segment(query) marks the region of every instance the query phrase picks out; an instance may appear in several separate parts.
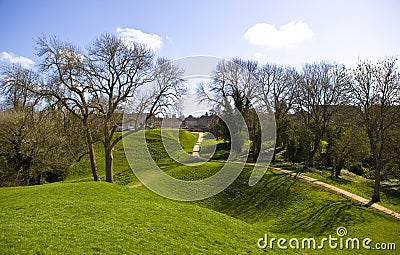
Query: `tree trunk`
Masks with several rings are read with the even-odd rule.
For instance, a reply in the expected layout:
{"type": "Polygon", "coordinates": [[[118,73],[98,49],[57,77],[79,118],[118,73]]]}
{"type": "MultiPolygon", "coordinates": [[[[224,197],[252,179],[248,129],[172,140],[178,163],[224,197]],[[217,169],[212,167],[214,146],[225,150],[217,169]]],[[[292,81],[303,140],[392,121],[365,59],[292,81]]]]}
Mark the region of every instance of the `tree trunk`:
{"type": "Polygon", "coordinates": [[[276,155],[277,151],[275,147],[271,161],[272,164],[275,164],[276,159],[276,155]]]}
{"type": "Polygon", "coordinates": [[[341,167],[337,167],[335,170],[335,177],[338,178],[340,177],[341,173],[341,171],[342,167],[340,166],[341,167]]]}
{"type": "Polygon", "coordinates": [[[106,182],[112,183],[114,182],[113,177],[113,156],[112,152],[113,150],[110,145],[111,144],[106,144],[104,145],[106,160],[106,182]]]}
{"type": "Polygon", "coordinates": [[[86,137],[86,141],[88,148],[89,152],[89,156],[90,160],[91,168],[94,180],[95,181],[99,181],[101,180],[99,175],[98,172],[97,165],[95,157],[95,153],[94,150],[92,137],[91,132],[89,128],[86,123],[84,123],[86,130],[85,129],[86,137]]]}
{"type": "Polygon", "coordinates": [[[371,202],[375,203],[376,202],[380,202],[380,191],[381,173],[381,166],[379,162],[378,163],[378,159],[374,159],[374,161],[377,161],[374,163],[375,171],[375,175],[374,192],[372,197],[371,202]]]}
{"type": "Polygon", "coordinates": [[[319,149],[322,135],[317,135],[313,142],[313,149],[309,152],[308,157],[306,163],[306,167],[308,170],[308,167],[313,167],[314,165],[314,159],[316,154],[319,149]]]}
{"type": "Polygon", "coordinates": [[[313,167],[314,165],[314,158],[318,148],[316,148],[316,145],[308,154],[308,156],[306,162],[305,168],[307,171],[309,167],[313,167]]]}
{"type": "MultiPolygon", "coordinates": [[[[371,200],[372,203],[379,202],[380,200],[380,191],[381,171],[381,167],[382,167],[380,159],[378,152],[377,145],[374,141],[373,136],[371,131],[369,131],[368,134],[370,142],[370,145],[372,153],[374,166],[375,173],[374,182],[374,192],[372,197],[371,200]]],[[[383,148],[381,144],[381,146],[381,151],[383,148]]]]}
{"type": "Polygon", "coordinates": [[[97,165],[95,157],[94,146],[93,148],[93,143],[88,143],[89,150],[89,154],[91,166],[93,177],[95,182],[96,181],[101,181],[100,177],[98,173],[97,165]]]}

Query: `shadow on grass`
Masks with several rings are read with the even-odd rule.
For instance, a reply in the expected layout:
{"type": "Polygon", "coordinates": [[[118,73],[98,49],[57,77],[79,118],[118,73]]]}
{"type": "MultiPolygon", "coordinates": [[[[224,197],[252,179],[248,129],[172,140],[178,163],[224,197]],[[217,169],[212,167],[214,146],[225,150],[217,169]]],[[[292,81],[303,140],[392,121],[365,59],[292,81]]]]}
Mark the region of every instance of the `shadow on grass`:
{"type": "Polygon", "coordinates": [[[358,206],[352,202],[315,187],[296,178],[283,174],[272,171],[267,171],[262,180],[256,185],[252,187],[247,186],[250,169],[247,169],[229,188],[213,197],[199,203],[203,206],[220,212],[252,224],[263,224],[267,226],[269,230],[273,232],[297,234],[304,233],[316,235],[320,235],[324,233],[333,233],[340,225],[349,226],[356,223],[353,221],[362,222],[368,221],[364,218],[365,207],[358,206]]]}
{"type": "Polygon", "coordinates": [[[339,177],[331,177],[333,176],[329,177],[329,178],[332,182],[333,184],[337,183],[338,184],[349,184],[353,182],[354,181],[349,180],[339,177]]]}
{"type": "Polygon", "coordinates": [[[248,185],[248,178],[252,168],[248,167],[246,169],[232,185],[222,192],[213,197],[199,203],[205,206],[217,211],[250,223],[261,221],[270,214],[273,214],[277,211],[283,211],[288,205],[294,201],[292,196],[295,194],[291,190],[298,180],[282,174],[277,174],[271,172],[265,175],[261,182],[254,186],[250,187],[248,185]]]}
{"type": "Polygon", "coordinates": [[[214,155],[212,155],[211,159],[216,160],[227,160],[229,156],[231,147],[230,148],[230,144],[226,142],[222,143],[220,143],[216,144],[216,147],[214,155]]]}
{"type": "Polygon", "coordinates": [[[132,168],[127,168],[114,174],[114,182],[117,184],[122,185],[126,185],[133,182],[137,182],[139,181],[136,177],[131,169],[132,168]]]}
{"type": "Polygon", "coordinates": [[[340,226],[345,226],[347,227],[354,224],[354,209],[356,212],[358,222],[365,222],[364,211],[361,207],[355,207],[351,201],[327,201],[325,204],[319,205],[299,213],[281,224],[278,230],[283,233],[309,233],[315,235],[321,235],[325,233],[328,233],[340,226]]]}

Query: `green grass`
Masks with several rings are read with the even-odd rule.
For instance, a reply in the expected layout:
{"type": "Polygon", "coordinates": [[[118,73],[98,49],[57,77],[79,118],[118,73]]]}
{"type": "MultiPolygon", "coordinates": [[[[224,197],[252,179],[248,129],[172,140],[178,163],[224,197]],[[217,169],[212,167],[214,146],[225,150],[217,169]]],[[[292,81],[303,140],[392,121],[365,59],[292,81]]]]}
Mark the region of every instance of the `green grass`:
{"type": "Polygon", "coordinates": [[[206,133],[202,142],[201,147],[200,154],[201,156],[206,158],[210,158],[214,160],[224,160],[228,159],[230,151],[230,144],[221,140],[216,140],[214,136],[210,133],[206,133]]]}
{"type": "MultiPolygon", "coordinates": [[[[130,185],[139,181],[133,173],[125,155],[123,144],[122,141],[115,146],[113,153],[114,158],[113,162],[114,178],[115,183],[122,185],[130,185]]],[[[164,160],[160,165],[164,164],[168,165],[174,163],[170,158],[163,148],[162,141],[160,135],[161,129],[155,129],[146,131],[146,138],[148,143],[149,149],[157,162],[164,160]]],[[[65,182],[85,182],[93,180],[92,174],[90,166],[89,156],[87,155],[70,167],[70,173],[65,182]]],[[[179,132],[179,140],[182,147],[185,152],[190,153],[198,138],[198,134],[194,134],[188,131],[180,129],[179,132]]],[[[103,145],[100,143],[95,144],[96,160],[100,176],[104,181],[105,177],[105,159],[103,151],[103,145]]],[[[164,130],[165,139],[176,139],[174,130],[164,130]]],[[[134,134],[130,136],[134,138],[138,136],[134,134]]]]}
{"type": "MultiPolygon", "coordinates": [[[[118,184],[125,185],[138,182],[137,178],[134,175],[125,156],[124,150],[122,142],[119,142],[115,147],[113,151],[114,160],[113,161],[114,177],[114,181],[118,184]]],[[[89,156],[85,155],[80,161],[75,163],[71,166],[69,170],[69,174],[65,182],[85,182],[93,180],[90,164],[89,156]]],[[[96,163],[98,168],[99,174],[102,180],[105,180],[105,163],[104,150],[103,146],[100,142],[95,144],[96,163]]]]}
{"type": "MultiPolygon", "coordinates": [[[[363,237],[367,236],[374,240],[381,242],[397,242],[400,235],[400,221],[392,217],[349,200],[316,185],[312,185],[302,180],[292,178],[275,170],[268,170],[262,180],[256,186],[248,187],[248,179],[253,168],[247,166],[237,180],[227,189],[213,197],[194,203],[199,205],[222,213],[250,224],[257,228],[261,228],[275,236],[306,237],[323,237],[335,234],[338,227],[344,226],[348,229],[350,237],[363,237]]],[[[330,250],[324,250],[323,254],[329,254],[330,250]]],[[[356,254],[362,254],[366,251],[357,251],[356,254]]]]}
{"type": "MultiPolygon", "coordinates": [[[[236,181],[224,191],[211,198],[195,203],[196,204],[217,211],[271,232],[285,235],[306,236],[322,236],[334,233],[339,226],[346,226],[354,236],[368,235],[373,239],[383,241],[397,240],[399,221],[370,208],[366,208],[357,203],[337,195],[320,187],[301,180],[291,178],[277,171],[269,170],[260,182],[252,188],[247,185],[252,168],[247,166],[236,181]],[[388,236],[385,230],[389,230],[393,235],[388,236]]],[[[211,162],[193,167],[189,167],[178,163],[171,163],[169,158],[164,155],[159,160],[159,164],[163,166],[163,170],[175,178],[187,180],[197,180],[206,178],[217,172],[224,165],[221,163],[211,162]]],[[[162,145],[153,140],[151,146],[160,149],[162,145]]],[[[201,150],[207,150],[208,143],[201,150]]]]}
{"type": "MultiPolygon", "coordinates": [[[[374,181],[352,173],[345,170],[342,171],[342,174],[340,178],[332,177],[330,172],[324,170],[310,169],[310,172],[302,173],[303,174],[314,178],[335,186],[343,189],[367,199],[370,199],[372,196],[374,188],[374,181]]],[[[400,212],[400,191],[391,189],[391,185],[383,182],[381,192],[381,202],[377,203],[395,211],[400,212]]],[[[295,170],[287,165],[283,163],[283,168],[290,169],[295,170]]]]}
{"type": "MultiPolygon", "coordinates": [[[[85,183],[53,184],[29,187],[7,188],[0,189],[0,223],[1,227],[0,242],[1,254],[235,254],[256,253],[260,251],[255,242],[267,232],[271,237],[300,238],[312,236],[317,239],[329,234],[334,235],[337,227],[342,225],[346,226],[351,237],[369,237],[376,242],[396,242],[400,233],[399,221],[369,209],[361,207],[328,192],[322,191],[316,187],[310,188],[300,181],[288,180],[276,173],[270,173],[266,181],[272,187],[272,180],[283,189],[291,187],[293,194],[286,195],[277,188],[273,191],[264,190],[266,183],[251,189],[236,189],[244,186],[240,184],[246,178],[246,174],[231,188],[216,197],[201,202],[187,203],[169,200],[154,194],[143,187],[132,189],[122,186],[105,183],[85,183]],[[294,194],[304,187],[308,188],[299,194],[294,194]],[[270,196],[275,192],[281,196],[270,196]],[[248,198],[255,195],[254,199],[248,198]]],[[[337,254],[338,250],[325,249],[322,254],[337,254]]],[[[353,254],[369,254],[363,250],[351,252],[353,254]]],[[[305,253],[315,253],[309,250],[305,253]]]]}
{"type": "MultiPolygon", "coordinates": [[[[400,221],[394,218],[346,199],[322,188],[299,179],[292,178],[273,170],[268,170],[262,180],[253,187],[247,185],[252,169],[247,165],[237,180],[224,191],[210,198],[195,202],[181,202],[169,200],[152,193],[144,186],[130,189],[126,186],[105,183],[82,182],[86,178],[90,179],[90,172],[85,172],[89,162],[84,159],[74,166],[75,174],[71,175],[69,181],[79,183],[60,183],[29,187],[7,188],[0,188],[0,254],[246,254],[250,253],[293,254],[395,254],[391,251],[375,253],[367,250],[331,250],[327,247],[323,250],[278,250],[259,250],[255,242],[266,233],[271,237],[297,238],[312,237],[318,240],[329,235],[336,236],[336,229],[341,226],[348,228],[348,237],[371,238],[374,242],[396,242],[399,246],[400,221]]],[[[146,136],[149,150],[166,173],[177,178],[187,180],[198,180],[212,175],[222,167],[223,163],[209,162],[191,166],[177,163],[170,159],[163,148],[159,130],[149,130],[146,136]]],[[[183,131],[179,134],[184,150],[173,151],[174,156],[185,158],[197,136],[183,131]]],[[[114,154],[116,175],[125,172],[125,167],[129,167],[122,150],[122,146],[118,145],[114,154]]],[[[119,184],[136,182],[128,173],[120,176],[119,184]]],[[[165,139],[175,139],[172,133],[165,139]]],[[[98,156],[99,166],[103,158],[98,156]]],[[[134,134],[130,139],[137,139],[134,134]]]]}
{"type": "Polygon", "coordinates": [[[193,148],[197,141],[199,135],[196,133],[190,133],[189,131],[181,129],[179,129],[179,140],[185,152],[190,153],[192,152],[193,148]]]}
{"type": "Polygon", "coordinates": [[[130,189],[126,187],[104,183],[93,183],[53,184],[40,186],[0,189],[0,223],[1,227],[0,240],[0,254],[165,254],[238,254],[257,250],[253,241],[263,234],[249,224],[222,214],[190,204],[168,200],[156,195],[144,188],[130,189]]]}

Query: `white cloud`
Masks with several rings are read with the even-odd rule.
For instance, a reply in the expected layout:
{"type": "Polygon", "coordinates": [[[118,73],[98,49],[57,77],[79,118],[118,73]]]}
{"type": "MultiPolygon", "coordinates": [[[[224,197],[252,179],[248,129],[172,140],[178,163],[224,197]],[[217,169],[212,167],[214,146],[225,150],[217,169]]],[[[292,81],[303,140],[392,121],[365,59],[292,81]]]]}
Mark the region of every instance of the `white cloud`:
{"type": "Polygon", "coordinates": [[[264,23],[260,23],[256,24],[250,28],[245,32],[244,37],[250,43],[254,45],[261,45],[273,47],[293,47],[294,45],[302,42],[313,37],[314,33],[305,22],[299,21],[297,23],[293,22],[280,26],[278,30],[274,25],[264,23]]]}
{"type": "Polygon", "coordinates": [[[31,59],[21,56],[17,56],[14,54],[10,52],[6,52],[4,51],[0,53],[0,61],[3,62],[8,62],[14,64],[19,64],[23,67],[25,68],[29,68],[35,64],[31,59]]]}
{"type": "Polygon", "coordinates": [[[155,51],[161,48],[163,42],[161,37],[159,35],[155,34],[148,34],[136,29],[130,28],[122,28],[118,27],[116,31],[124,41],[129,42],[136,42],[144,44],[152,50],[155,51]]]}

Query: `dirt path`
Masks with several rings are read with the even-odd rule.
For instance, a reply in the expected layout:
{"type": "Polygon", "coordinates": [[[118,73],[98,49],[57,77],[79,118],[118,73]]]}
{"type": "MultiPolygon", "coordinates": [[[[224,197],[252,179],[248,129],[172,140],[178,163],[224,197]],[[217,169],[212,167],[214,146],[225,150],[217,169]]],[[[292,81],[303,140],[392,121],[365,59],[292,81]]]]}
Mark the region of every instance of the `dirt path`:
{"type": "MultiPolygon", "coordinates": [[[[359,202],[364,205],[368,206],[399,219],[400,219],[400,213],[396,212],[392,210],[375,203],[371,205],[369,200],[345,190],[329,184],[308,176],[302,175],[289,170],[281,169],[283,168],[273,167],[269,166],[269,168],[277,170],[281,172],[289,175],[295,178],[298,178],[319,186],[323,187],[332,191],[338,194],[359,202]]],[[[199,133],[198,139],[192,151],[192,157],[202,158],[199,153],[202,142],[204,138],[204,133],[199,133]]],[[[144,185],[140,182],[138,183],[128,187],[130,188],[135,188],[144,185]]],[[[266,167],[258,164],[251,163],[247,163],[247,165],[257,166],[266,167]]],[[[217,162],[221,162],[223,163],[227,161],[215,160],[217,162]]],[[[233,162],[231,163],[243,164],[243,162],[233,162]]]]}
{"type": "Polygon", "coordinates": [[[203,141],[204,133],[200,132],[198,134],[199,136],[197,141],[192,151],[192,155],[193,157],[200,158],[200,154],[199,153],[202,141],[203,141]]]}
{"type": "MultiPolygon", "coordinates": [[[[295,178],[298,178],[330,190],[338,194],[359,202],[364,205],[370,207],[375,208],[375,209],[392,216],[396,218],[400,219],[400,213],[397,212],[375,203],[371,205],[370,200],[364,198],[355,194],[345,190],[329,184],[308,176],[302,175],[289,170],[286,170],[281,168],[268,166],[269,168],[277,170],[281,172],[289,175],[295,178]]],[[[259,164],[251,163],[247,163],[247,165],[262,167],[266,167],[259,164]]],[[[217,160],[213,160],[211,161],[223,163],[227,161],[217,160]]],[[[232,163],[243,164],[243,162],[230,162],[232,163]]],[[[199,153],[197,152],[198,157],[200,157],[199,153]]]]}
{"type": "MultiPolygon", "coordinates": [[[[192,156],[197,158],[201,158],[199,153],[202,141],[203,141],[204,133],[200,132],[199,131],[199,136],[197,141],[192,151],[192,156]]],[[[130,186],[127,187],[130,188],[135,188],[143,186],[143,184],[141,181],[130,186]]],[[[206,158],[205,160],[207,160],[206,158]]]]}
{"type": "Polygon", "coordinates": [[[307,176],[299,174],[296,173],[291,171],[280,168],[274,167],[269,167],[275,169],[287,174],[296,178],[302,179],[309,182],[320,186],[328,189],[336,193],[344,196],[359,202],[364,205],[374,208],[380,211],[397,218],[400,219],[400,213],[396,212],[392,210],[375,203],[371,205],[369,200],[357,195],[337,187],[321,181],[317,179],[307,176]]]}

